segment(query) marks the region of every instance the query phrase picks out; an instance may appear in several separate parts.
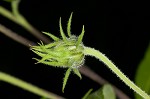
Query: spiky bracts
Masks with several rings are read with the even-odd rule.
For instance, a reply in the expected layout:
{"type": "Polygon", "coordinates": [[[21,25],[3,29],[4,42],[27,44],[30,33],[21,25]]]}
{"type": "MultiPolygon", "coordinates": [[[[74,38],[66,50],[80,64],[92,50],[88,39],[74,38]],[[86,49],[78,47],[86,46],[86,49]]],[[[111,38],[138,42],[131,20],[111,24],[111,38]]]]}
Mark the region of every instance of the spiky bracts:
{"type": "Polygon", "coordinates": [[[62,91],[64,92],[64,89],[66,85],[68,79],[71,71],[72,71],[78,76],[81,78],[81,75],[78,69],[84,62],[84,58],[85,56],[83,50],[84,52],[84,45],[82,43],[82,39],[84,35],[84,26],[83,26],[81,34],[77,37],[71,34],[71,27],[72,13],[71,13],[67,26],[67,32],[68,36],[66,36],[62,28],[61,19],[61,17],[59,21],[60,33],[62,38],[59,38],[50,33],[44,32],[43,33],[47,35],[53,39],[54,41],[55,42],[45,45],[42,42],[37,44],[40,44],[37,46],[33,46],[32,45],[31,50],[39,56],[41,57],[41,59],[33,58],[39,62],[36,63],[41,63],[52,66],[57,67],[61,67],[68,68],[68,70],[67,70],[64,78],[63,83],[62,91]]]}

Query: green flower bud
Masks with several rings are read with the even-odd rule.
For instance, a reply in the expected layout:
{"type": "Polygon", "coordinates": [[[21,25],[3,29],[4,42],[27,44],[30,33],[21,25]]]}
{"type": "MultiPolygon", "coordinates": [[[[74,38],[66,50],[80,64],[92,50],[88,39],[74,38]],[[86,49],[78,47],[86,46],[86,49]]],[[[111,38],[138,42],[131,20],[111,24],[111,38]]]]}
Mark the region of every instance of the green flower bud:
{"type": "Polygon", "coordinates": [[[84,62],[84,58],[85,56],[83,50],[84,52],[84,46],[82,42],[82,40],[84,33],[84,25],[81,34],[77,37],[73,35],[71,35],[71,31],[70,30],[71,25],[72,13],[71,15],[68,22],[67,29],[68,37],[66,37],[63,31],[61,23],[61,17],[59,23],[60,31],[62,38],[63,39],[60,39],[57,37],[49,33],[45,32],[42,32],[45,34],[51,37],[54,41],[55,42],[45,45],[41,42],[41,45],[39,42],[39,46],[32,46],[31,49],[32,51],[41,57],[43,58],[41,59],[33,58],[35,59],[39,62],[37,63],[41,63],[53,66],[62,67],[66,67],[77,68],[81,66],[84,62]]]}
{"type": "Polygon", "coordinates": [[[31,49],[32,51],[41,57],[41,59],[33,58],[39,62],[37,63],[42,63],[48,65],[58,67],[64,67],[69,69],[67,70],[64,78],[63,83],[62,91],[64,92],[64,89],[71,71],[73,71],[76,75],[80,77],[80,79],[82,78],[80,73],[78,69],[82,64],[83,66],[84,60],[84,56],[85,58],[84,51],[84,46],[82,42],[82,39],[84,35],[84,26],[83,26],[81,34],[77,37],[73,35],[71,35],[71,25],[72,13],[67,24],[67,29],[68,37],[66,37],[63,31],[61,23],[61,19],[60,17],[59,25],[60,29],[60,33],[62,37],[62,39],[59,38],[49,33],[45,32],[42,32],[45,34],[51,37],[54,41],[55,42],[45,45],[41,42],[40,44],[39,42],[39,46],[32,46],[31,49]]]}
{"type": "Polygon", "coordinates": [[[60,67],[66,67],[77,68],[81,66],[84,62],[84,52],[83,54],[84,47],[82,43],[80,43],[77,47],[76,43],[77,45],[77,40],[78,40],[76,36],[71,36],[71,37],[66,39],[66,41],[62,40],[59,40],[49,44],[45,45],[42,43],[38,45],[40,46],[32,46],[32,51],[36,53],[38,55],[42,57],[42,59],[40,60],[35,58],[38,62],[39,63],[43,63],[49,65],[60,67]]]}

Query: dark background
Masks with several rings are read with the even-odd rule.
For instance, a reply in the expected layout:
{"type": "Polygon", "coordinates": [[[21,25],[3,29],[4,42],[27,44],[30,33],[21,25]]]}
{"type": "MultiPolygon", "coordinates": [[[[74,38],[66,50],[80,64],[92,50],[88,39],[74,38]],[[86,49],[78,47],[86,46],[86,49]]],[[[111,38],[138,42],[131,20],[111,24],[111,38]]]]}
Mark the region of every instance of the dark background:
{"type": "MultiPolygon", "coordinates": [[[[20,11],[26,18],[30,23],[40,31],[44,31],[52,33],[57,36],[60,36],[59,31],[58,21],[60,16],[62,17],[62,22],[64,29],[71,12],[73,12],[72,29],[72,34],[78,35],[81,33],[82,25],[85,25],[85,35],[83,41],[86,46],[94,47],[107,55],[131,80],[134,80],[136,70],[139,63],[142,58],[147,47],[149,42],[150,33],[150,20],[149,9],[150,7],[148,1],[145,0],[141,1],[132,1],[128,0],[124,1],[115,0],[111,1],[105,0],[101,1],[97,0],[53,0],[54,1],[46,0],[23,0],[20,4],[20,11]]],[[[11,74],[15,76],[38,86],[42,88],[53,92],[57,94],[65,97],[69,99],[80,99],[91,87],[95,90],[101,87],[96,83],[83,75],[83,79],[81,80],[75,75],[71,74],[68,81],[64,95],[61,91],[62,83],[63,76],[64,78],[65,69],[59,68],[55,68],[47,66],[40,64],[33,64],[37,61],[31,59],[34,57],[38,57],[26,47],[14,41],[2,34],[0,34],[0,70],[7,73],[11,74]]],[[[115,85],[122,90],[133,99],[133,91],[123,83],[108,68],[96,59],[89,57],[86,58],[86,63],[90,68],[110,82],[115,85]]],[[[9,97],[14,98],[34,99],[38,99],[40,97],[33,94],[11,85],[0,81],[0,97],[5,95],[5,99],[9,97]]],[[[0,23],[3,24],[12,30],[25,37],[35,42],[40,42],[30,34],[24,29],[18,25],[1,16],[0,17],[0,23]]],[[[10,10],[10,4],[5,2],[1,0],[0,4],[10,10]]]]}

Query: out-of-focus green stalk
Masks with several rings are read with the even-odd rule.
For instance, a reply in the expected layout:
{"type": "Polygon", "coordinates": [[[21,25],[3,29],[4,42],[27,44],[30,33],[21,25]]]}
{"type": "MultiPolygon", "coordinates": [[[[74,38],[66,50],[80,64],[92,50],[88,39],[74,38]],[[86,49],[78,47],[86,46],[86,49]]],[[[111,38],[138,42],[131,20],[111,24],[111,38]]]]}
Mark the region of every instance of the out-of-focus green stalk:
{"type": "Polygon", "coordinates": [[[3,72],[0,72],[0,81],[3,81],[11,84],[15,86],[17,86],[23,89],[33,93],[40,96],[52,99],[65,99],[62,97],[57,95],[44,90],[31,84],[21,80],[17,78],[7,74],[3,72]]]}

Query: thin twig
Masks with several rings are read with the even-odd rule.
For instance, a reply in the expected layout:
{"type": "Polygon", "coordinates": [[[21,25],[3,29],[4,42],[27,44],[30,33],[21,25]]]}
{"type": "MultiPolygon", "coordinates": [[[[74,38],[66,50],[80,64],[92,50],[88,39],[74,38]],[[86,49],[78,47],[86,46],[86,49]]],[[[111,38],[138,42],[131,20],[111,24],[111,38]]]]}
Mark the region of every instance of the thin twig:
{"type": "Polygon", "coordinates": [[[29,47],[29,44],[34,45],[35,45],[37,44],[33,42],[28,40],[28,39],[25,38],[19,35],[6,27],[4,25],[0,24],[0,32],[12,39],[28,47],[29,47]]]}

